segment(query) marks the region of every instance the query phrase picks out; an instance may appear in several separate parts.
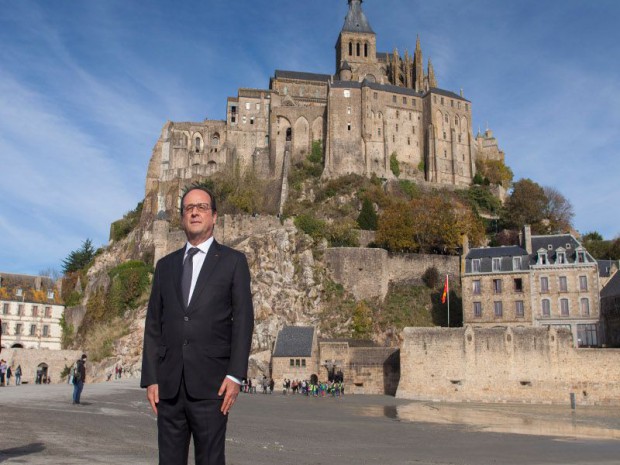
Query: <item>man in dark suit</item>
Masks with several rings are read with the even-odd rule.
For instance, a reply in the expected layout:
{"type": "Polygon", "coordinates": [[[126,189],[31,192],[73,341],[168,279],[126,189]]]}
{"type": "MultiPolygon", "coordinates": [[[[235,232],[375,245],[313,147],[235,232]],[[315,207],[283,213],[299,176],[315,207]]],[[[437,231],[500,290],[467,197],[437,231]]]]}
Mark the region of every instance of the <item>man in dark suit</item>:
{"type": "Polygon", "coordinates": [[[244,254],[219,244],[213,239],[213,230],[217,217],[216,200],[207,189],[193,187],[184,194],[181,207],[182,225],[188,241],[185,247],[162,258],[156,267],[145,325],[141,386],[147,388],[147,398],[158,418],[159,465],[187,465],[190,436],[194,439],[196,465],[225,465],[224,453],[227,416],[239,393],[241,379],[246,377],[253,327],[253,311],[249,268],[244,254]]]}

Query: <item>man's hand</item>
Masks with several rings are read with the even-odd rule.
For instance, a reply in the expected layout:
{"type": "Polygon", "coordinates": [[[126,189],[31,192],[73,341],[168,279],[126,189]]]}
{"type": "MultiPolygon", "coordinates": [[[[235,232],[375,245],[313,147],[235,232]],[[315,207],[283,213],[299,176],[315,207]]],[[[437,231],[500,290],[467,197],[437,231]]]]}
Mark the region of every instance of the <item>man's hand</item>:
{"type": "Polygon", "coordinates": [[[156,416],[158,412],[157,408],[157,404],[159,403],[159,391],[158,384],[152,384],[147,387],[147,398],[156,416]]]}
{"type": "Polygon", "coordinates": [[[240,391],[240,385],[235,382],[227,377],[226,377],[223,382],[218,392],[218,396],[224,395],[221,411],[226,416],[234,403],[240,391]]]}

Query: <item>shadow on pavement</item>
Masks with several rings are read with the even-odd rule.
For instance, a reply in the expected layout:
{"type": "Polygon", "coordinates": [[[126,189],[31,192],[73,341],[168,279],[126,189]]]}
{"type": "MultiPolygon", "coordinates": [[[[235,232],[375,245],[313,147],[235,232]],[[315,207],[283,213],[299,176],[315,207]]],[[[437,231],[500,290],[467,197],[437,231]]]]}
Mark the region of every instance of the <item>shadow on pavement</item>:
{"type": "Polygon", "coordinates": [[[22,446],[16,447],[8,449],[4,449],[0,450],[0,463],[1,463],[10,458],[12,458],[24,456],[42,452],[45,448],[44,443],[37,442],[22,446]]]}

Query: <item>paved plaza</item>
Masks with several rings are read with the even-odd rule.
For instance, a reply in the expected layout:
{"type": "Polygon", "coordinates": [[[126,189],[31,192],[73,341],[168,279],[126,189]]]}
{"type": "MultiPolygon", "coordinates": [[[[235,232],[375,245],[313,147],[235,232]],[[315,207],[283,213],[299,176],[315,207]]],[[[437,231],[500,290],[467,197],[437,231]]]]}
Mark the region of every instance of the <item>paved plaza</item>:
{"type": "MultiPolygon", "coordinates": [[[[330,464],[431,465],[545,464],[620,465],[620,408],[579,407],[573,413],[568,406],[536,406],[449,404],[410,402],[383,396],[346,396],[342,398],[310,398],[281,394],[242,394],[230,415],[227,446],[228,465],[325,465],[330,464]]],[[[156,421],[135,379],[85,386],[81,406],[71,405],[71,385],[30,385],[0,388],[0,464],[157,464],[156,421]]]]}

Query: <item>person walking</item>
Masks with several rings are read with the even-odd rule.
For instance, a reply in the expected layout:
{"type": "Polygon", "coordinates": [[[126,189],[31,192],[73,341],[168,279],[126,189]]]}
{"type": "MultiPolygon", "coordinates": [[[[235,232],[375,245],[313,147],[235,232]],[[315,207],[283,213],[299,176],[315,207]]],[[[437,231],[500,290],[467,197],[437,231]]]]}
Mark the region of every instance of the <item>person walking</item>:
{"type": "Polygon", "coordinates": [[[6,361],[3,359],[1,359],[0,362],[0,386],[5,386],[5,379],[7,367],[6,361]]]}
{"type": "Polygon", "coordinates": [[[18,366],[15,372],[15,385],[17,386],[21,385],[22,372],[21,365],[18,365],[18,366]]]}
{"type": "Polygon", "coordinates": [[[213,233],[217,217],[216,199],[210,191],[201,187],[191,187],[181,198],[181,222],[188,241],[183,248],[164,257],[156,265],[145,325],[141,385],[147,392],[147,399],[157,416],[159,456],[160,465],[187,465],[190,437],[194,440],[196,465],[225,465],[225,439],[228,414],[239,394],[241,378],[246,377],[254,322],[249,268],[245,255],[214,240],[213,233]]]}
{"type": "Polygon", "coordinates": [[[73,381],[74,390],[73,391],[73,404],[78,406],[81,402],[81,396],[86,378],[86,371],[85,366],[87,355],[83,354],[81,358],[77,361],[74,368],[73,381]]]}
{"type": "Polygon", "coordinates": [[[12,370],[10,366],[7,367],[6,376],[6,385],[9,386],[10,384],[10,380],[12,376],[12,370]]]}

